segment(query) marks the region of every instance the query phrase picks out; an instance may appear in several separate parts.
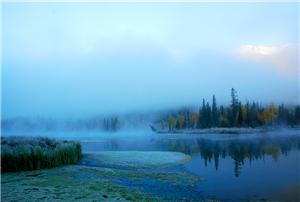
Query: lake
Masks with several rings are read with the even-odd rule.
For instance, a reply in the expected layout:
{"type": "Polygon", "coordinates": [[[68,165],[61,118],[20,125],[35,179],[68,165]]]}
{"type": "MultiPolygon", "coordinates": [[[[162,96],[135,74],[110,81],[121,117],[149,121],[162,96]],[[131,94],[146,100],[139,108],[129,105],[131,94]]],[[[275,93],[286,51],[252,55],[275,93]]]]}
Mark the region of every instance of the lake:
{"type": "Polygon", "coordinates": [[[178,170],[194,174],[202,177],[205,179],[198,183],[196,190],[200,192],[202,198],[213,198],[221,200],[244,200],[249,199],[291,201],[300,201],[300,135],[271,134],[243,135],[208,135],[195,136],[187,135],[157,134],[150,132],[138,132],[134,134],[131,133],[118,135],[110,134],[111,136],[101,140],[90,140],[82,141],[82,146],[83,152],[110,150],[121,150],[158,151],[176,151],[191,155],[191,160],[183,165],[172,168],[178,170]]]}
{"type": "MultiPolygon", "coordinates": [[[[43,133],[43,135],[52,136],[59,138],[74,139],[81,141],[83,152],[107,151],[127,151],[131,150],[144,151],[173,151],[185,153],[191,156],[191,160],[184,164],[162,169],[169,172],[177,171],[189,173],[203,178],[195,187],[170,187],[168,184],[146,181],[137,184],[124,182],[127,186],[142,188],[146,192],[165,198],[169,200],[184,199],[191,201],[198,201],[204,199],[213,199],[223,201],[264,201],[268,200],[283,201],[300,201],[300,136],[294,130],[293,134],[282,132],[258,134],[242,134],[238,135],[210,134],[195,135],[177,134],[157,134],[150,131],[141,130],[115,133],[82,132],[54,133],[43,133]]],[[[81,165],[87,160],[83,159],[80,163],[81,165]]]]}

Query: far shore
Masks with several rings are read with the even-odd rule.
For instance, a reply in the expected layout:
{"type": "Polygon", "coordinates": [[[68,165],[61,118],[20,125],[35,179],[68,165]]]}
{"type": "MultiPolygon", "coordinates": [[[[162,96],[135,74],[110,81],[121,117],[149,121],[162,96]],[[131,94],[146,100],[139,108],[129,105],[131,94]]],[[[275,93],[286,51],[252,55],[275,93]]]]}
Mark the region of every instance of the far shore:
{"type": "Polygon", "coordinates": [[[171,130],[165,129],[156,129],[155,127],[151,126],[150,126],[152,130],[153,131],[157,133],[166,134],[248,134],[265,133],[275,131],[279,131],[283,130],[290,131],[300,131],[300,127],[290,128],[266,127],[262,127],[256,128],[245,127],[237,128],[238,127],[230,128],[215,128],[195,129],[175,129],[171,130]]]}

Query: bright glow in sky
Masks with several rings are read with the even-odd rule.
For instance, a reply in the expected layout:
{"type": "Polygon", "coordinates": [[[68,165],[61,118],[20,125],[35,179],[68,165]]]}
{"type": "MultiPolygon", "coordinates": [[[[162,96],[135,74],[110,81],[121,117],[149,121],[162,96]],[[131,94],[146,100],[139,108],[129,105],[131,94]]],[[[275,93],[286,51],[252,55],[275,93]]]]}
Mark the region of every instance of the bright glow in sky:
{"type": "Polygon", "coordinates": [[[202,98],[210,99],[212,94],[216,94],[219,103],[228,103],[230,87],[238,89],[240,100],[257,100],[263,103],[299,103],[299,21],[299,3],[293,3],[2,3],[2,43],[3,47],[2,64],[2,117],[29,116],[85,116],[106,113],[115,113],[133,110],[154,109],[189,104],[200,105],[202,98]]]}

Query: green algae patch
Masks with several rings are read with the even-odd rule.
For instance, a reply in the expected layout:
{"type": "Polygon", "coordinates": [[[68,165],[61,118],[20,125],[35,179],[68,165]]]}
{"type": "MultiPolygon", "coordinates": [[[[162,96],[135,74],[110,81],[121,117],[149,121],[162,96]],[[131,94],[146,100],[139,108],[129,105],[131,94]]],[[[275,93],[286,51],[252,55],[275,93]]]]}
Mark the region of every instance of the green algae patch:
{"type": "Polygon", "coordinates": [[[163,167],[181,164],[186,162],[190,160],[190,156],[179,152],[172,152],[150,151],[102,151],[104,152],[99,152],[87,153],[83,156],[88,159],[96,162],[105,167],[117,167],[138,168],[146,168],[159,167],[163,167]]]}

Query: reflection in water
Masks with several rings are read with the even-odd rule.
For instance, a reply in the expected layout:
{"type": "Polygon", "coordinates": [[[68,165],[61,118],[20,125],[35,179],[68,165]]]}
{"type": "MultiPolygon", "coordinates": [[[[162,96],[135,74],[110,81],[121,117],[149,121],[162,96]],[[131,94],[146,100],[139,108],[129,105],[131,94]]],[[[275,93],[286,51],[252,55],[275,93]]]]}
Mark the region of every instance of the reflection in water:
{"type": "Polygon", "coordinates": [[[131,150],[150,151],[148,150],[157,151],[173,151],[182,152],[191,155],[193,159],[194,154],[200,155],[206,167],[209,163],[213,163],[217,171],[220,165],[219,163],[221,159],[232,159],[234,164],[234,173],[237,178],[241,173],[241,169],[246,161],[250,163],[255,160],[262,159],[267,156],[271,157],[276,161],[281,155],[286,155],[293,150],[300,150],[300,136],[296,135],[297,136],[265,137],[241,139],[228,139],[216,140],[197,137],[193,138],[186,138],[178,137],[166,138],[159,136],[153,136],[149,138],[146,136],[142,138],[113,138],[98,142],[82,142],[83,152],[105,150],[131,150]]]}
{"type": "Polygon", "coordinates": [[[287,155],[289,151],[294,150],[300,150],[300,138],[297,136],[287,138],[285,137],[272,139],[270,138],[250,139],[244,140],[224,140],[220,141],[203,139],[175,139],[160,141],[158,142],[163,145],[167,144],[168,151],[174,151],[181,152],[192,155],[193,154],[200,154],[206,166],[213,161],[216,170],[218,170],[219,164],[219,159],[229,157],[234,161],[234,173],[237,178],[241,173],[241,168],[247,159],[250,163],[254,160],[261,159],[266,156],[270,156],[276,161],[280,155],[287,155]]]}
{"type": "Polygon", "coordinates": [[[112,150],[118,150],[119,148],[119,144],[117,140],[112,140],[110,143],[112,150]]]}
{"type": "MultiPolygon", "coordinates": [[[[278,201],[299,201],[300,175],[299,177],[300,137],[298,134],[295,135],[259,136],[259,134],[253,137],[237,136],[196,136],[149,134],[135,136],[113,136],[93,141],[82,141],[82,148],[83,152],[87,152],[108,151],[112,150],[123,151],[133,150],[140,151],[173,151],[182,152],[191,155],[191,160],[185,164],[173,167],[166,168],[168,172],[179,171],[194,174],[204,179],[194,189],[206,198],[214,198],[226,201],[251,201],[250,199],[254,199],[253,201],[258,201],[262,198],[278,201]]],[[[177,192],[192,198],[189,187],[189,193],[181,190],[177,192]]],[[[164,192],[169,195],[173,190],[164,192]]],[[[162,189],[167,190],[163,185],[162,189]]],[[[193,188],[192,193],[196,193],[193,188]]]]}

